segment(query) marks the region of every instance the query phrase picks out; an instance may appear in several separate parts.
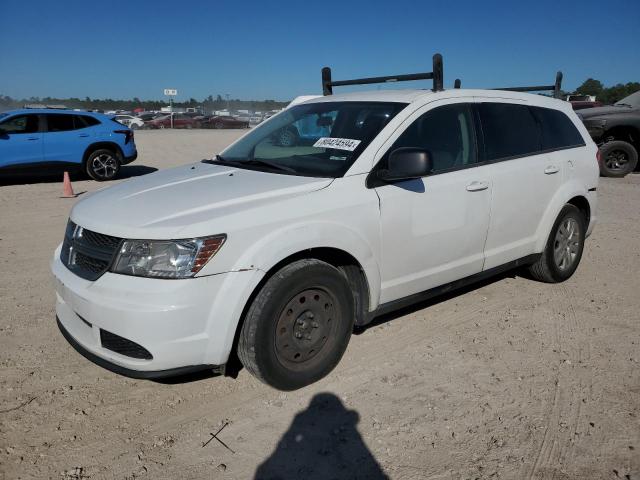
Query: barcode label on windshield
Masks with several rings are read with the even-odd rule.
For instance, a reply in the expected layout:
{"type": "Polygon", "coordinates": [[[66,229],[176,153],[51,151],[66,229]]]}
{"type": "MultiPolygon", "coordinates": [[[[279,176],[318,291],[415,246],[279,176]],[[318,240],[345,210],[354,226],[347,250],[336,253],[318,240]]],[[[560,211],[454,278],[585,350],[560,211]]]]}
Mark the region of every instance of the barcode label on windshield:
{"type": "Polygon", "coordinates": [[[313,146],[317,148],[326,148],[343,150],[350,151],[354,151],[361,142],[360,140],[340,138],[322,137],[317,140],[313,146]]]}

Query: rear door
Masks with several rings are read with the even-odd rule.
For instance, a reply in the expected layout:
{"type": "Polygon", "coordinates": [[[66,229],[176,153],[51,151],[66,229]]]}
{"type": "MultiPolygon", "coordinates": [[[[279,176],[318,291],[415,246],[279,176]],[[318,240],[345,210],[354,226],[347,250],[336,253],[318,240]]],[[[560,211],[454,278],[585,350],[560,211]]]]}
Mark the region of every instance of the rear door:
{"type": "Polygon", "coordinates": [[[388,154],[397,148],[412,147],[430,151],[434,167],[432,174],[423,178],[376,186],[380,201],[382,257],[381,264],[382,287],[380,302],[384,303],[426,290],[482,271],[484,258],[483,252],[490,216],[491,185],[488,165],[479,162],[474,131],[473,111],[470,104],[463,103],[432,104],[411,115],[407,121],[408,126],[401,134],[395,133],[387,143],[386,152],[375,168],[385,168],[388,154]]]}
{"type": "Polygon", "coordinates": [[[491,163],[490,174],[493,184],[491,207],[491,220],[485,248],[485,270],[510,262],[534,253],[538,229],[545,211],[562,182],[564,164],[557,158],[553,158],[542,150],[539,124],[530,107],[523,103],[518,104],[514,101],[491,99],[477,104],[477,110],[482,129],[484,159],[491,163]]]}
{"type": "Polygon", "coordinates": [[[83,115],[79,115],[66,113],[53,113],[45,115],[47,128],[44,138],[44,157],[46,162],[59,162],[82,163],[84,153],[93,140],[93,132],[90,127],[89,122],[85,121],[83,115]]]}
{"type": "Polygon", "coordinates": [[[43,161],[43,135],[39,126],[39,116],[36,114],[25,114],[21,115],[16,115],[0,121],[0,168],[4,167],[33,164],[38,163],[43,161]]]}

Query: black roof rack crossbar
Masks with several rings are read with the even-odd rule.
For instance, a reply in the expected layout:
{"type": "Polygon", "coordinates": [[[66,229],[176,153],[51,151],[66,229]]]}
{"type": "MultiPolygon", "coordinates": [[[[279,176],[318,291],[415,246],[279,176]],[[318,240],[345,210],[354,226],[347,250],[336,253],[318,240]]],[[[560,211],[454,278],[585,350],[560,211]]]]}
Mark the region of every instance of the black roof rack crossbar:
{"type": "Polygon", "coordinates": [[[333,95],[333,86],[362,85],[366,84],[383,83],[405,81],[424,80],[433,79],[433,91],[443,91],[443,65],[442,56],[438,53],[433,56],[433,72],[387,76],[362,78],[346,80],[332,80],[331,71],[329,67],[322,68],[322,81],[323,95],[333,95]]]}
{"type": "Polygon", "coordinates": [[[558,71],[556,75],[555,85],[532,86],[520,87],[492,88],[492,90],[514,91],[517,92],[528,92],[549,91],[554,91],[553,98],[560,98],[561,94],[561,85],[563,76],[562,72],[558,71]]]}

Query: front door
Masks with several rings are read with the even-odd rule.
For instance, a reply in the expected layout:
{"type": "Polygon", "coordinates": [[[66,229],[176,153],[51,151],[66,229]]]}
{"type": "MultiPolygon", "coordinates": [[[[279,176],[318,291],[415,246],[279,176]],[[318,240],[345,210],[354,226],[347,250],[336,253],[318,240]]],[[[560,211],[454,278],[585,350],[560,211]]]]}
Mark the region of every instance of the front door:
{"type": "Polygon", "coordinates": [[[43,135],[39,128],[39,118],[37,114],[27,114],[23,115],[17,115],[0,122],[0,168],[5,167],[14,167],[25,166],[43,161],[43,135]]]}
{"type": "Polygon", "coordinates": [[[376,187],[380,202],[382,253],[382,283],[380,303],[384,303],[426,290],[482,271],[484,259],[483,253],[490,216],[491,184],[488,165],[478,163],[475,131],[472,110],[467,103],[450,103],[442,106],[428,106],[412,115],[407,121],[408,127],[389,141],[390,146],[376,168],[384,168],[387,156],[396,148],[407,147],[421,148],[429,152],[433,162],[433,174],[420,179],[394,183],[376,187]]]}

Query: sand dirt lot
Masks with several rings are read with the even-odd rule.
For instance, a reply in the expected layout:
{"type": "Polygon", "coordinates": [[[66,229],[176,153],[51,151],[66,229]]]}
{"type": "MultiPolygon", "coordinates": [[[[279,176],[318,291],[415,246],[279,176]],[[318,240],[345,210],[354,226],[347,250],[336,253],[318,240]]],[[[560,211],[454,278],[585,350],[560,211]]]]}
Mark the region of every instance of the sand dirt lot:
{"type": "MultiPolygon", "coordinates": [[[[237,378],[200,376],[167,383],[127,379],[102,369],[77,354],[62,337],[55,324],[53,282],[49,272],[50,255],[61,240],[69,211],[77,199],[62,199],[60,179],[21,179],[0,185],[0,479],[247,479],[251,478],[358,479],[640,479],[640,174],[622,179],[602,179],[599,191],[598,226],[587,244],[581,266],[571,280],[558,286],[536,283],[514,273],[383,318],[352,339],[343,360],[331,375],[310,387],[291,393],[276,392],[241,370],[237,378]]],[[[239,135],[239,131],[165,131],[136,132],[140,158],[122,171],[126,178],[212,156],[239,135]]],[[[73,183],[76,192],[93,191],[106,185],[79,179],[73,183]]]]}

